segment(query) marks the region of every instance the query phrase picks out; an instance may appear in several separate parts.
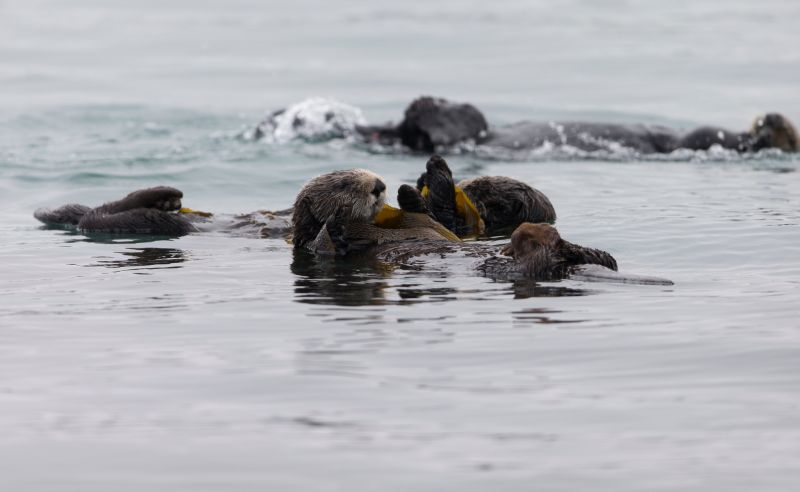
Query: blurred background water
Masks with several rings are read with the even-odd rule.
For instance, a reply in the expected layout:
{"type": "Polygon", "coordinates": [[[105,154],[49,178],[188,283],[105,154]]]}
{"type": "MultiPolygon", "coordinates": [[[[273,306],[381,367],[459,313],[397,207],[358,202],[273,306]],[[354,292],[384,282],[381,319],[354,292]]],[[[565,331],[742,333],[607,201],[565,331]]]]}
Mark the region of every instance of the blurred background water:
{"type": "Polygon", "coordinates": [[[446,267],[389,272],[364,266],[297,262],[285,242],[202,233],[168,241],[98,238],[40,228],[30,214],[35,208],[74,201],[95,205],[148,185],[169,184],[184,190],[186,206],[228,213],[286,207],[307,178],[335,168],[366,167],[384,175],[391,190],[418,177],[427,156],[369,152],[343,141],[270,145],[235,138],[270,111],[312,96],[328,96],[356,105],[372,123],[399,119],[406,104],[421,93],[473,102],[495,123],[555,118],[658,123],[680,128],[712,123],[743,131],[760,112],[779,111],[800,122],[798,3],[789,1],[402,2],[140,2],[0,0],[0,431],[0,483],[4,490],[488,490],[794,490],[800,482],[799,306],[800,232],[799,159],[776,152],[744,157],[716,151],[654,159],[540,154],[514,159],[455,155],[447,158],[458,178],[492,173],[520,178],[547,193],[557,209],[559,230],[571,241],[611,251],[625,272],[666,276],[676,283],[668,288],[568,281],[541,284],[496,282],[446,267]]]}

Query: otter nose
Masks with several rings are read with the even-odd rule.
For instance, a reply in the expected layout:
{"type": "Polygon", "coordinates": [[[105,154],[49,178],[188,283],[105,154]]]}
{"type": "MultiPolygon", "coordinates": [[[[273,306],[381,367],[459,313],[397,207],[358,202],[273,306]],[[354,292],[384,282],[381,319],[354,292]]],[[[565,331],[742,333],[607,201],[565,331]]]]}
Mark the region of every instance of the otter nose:
{"type": "Polygon", "coordinates": [[[371,192],[376,198],[380,196],[386,189],[386,185],[380,180],[376,180],[374,187],[371,192]]]}

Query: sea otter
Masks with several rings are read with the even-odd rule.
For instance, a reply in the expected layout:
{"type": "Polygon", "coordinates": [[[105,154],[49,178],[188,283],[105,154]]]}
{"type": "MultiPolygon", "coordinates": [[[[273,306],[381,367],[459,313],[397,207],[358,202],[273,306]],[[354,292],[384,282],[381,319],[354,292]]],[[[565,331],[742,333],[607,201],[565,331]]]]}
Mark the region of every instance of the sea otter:
{"type": "Polygon", "coordinates": [[[68,204],[55,209],[41,208],[34,212],[34,218],[50,227],[73,228],[85,233],[176,236],[180,236],[193,232],[223,231],[242,235],[264,237],[285,237],[291,230],[291,210],[271,211],[259,211],[248,214],[230,215],[201,212],[181,207],[182,191],[168,186],[158,186],[132,192],[121,200],[110,202],[95,208],[77,204],[68,204]]]}
{"type": "Polygon", "coordinates": [[[655,125],[579,122],[541,122],[525,121],[491,128],[482,113],[473,105],[452,102],[445,99],[425,96],[413,101],[406,109],[403,120],[397,125],[356,125],[355,131],[367,141],[387,145],[400,144],[414,151],[423,152],[441,151],[462,143],[471,143],[489,147],[519,150],[539,148],[545,145],[568,146],[585,151],[611,150],[628,148],[644,154],[669,153],[677,149],[706,150],[715,145],[740,152],[753,152],[766,148],[776,148],[788,152],[798,152],[798,132],[787,118],[777,113],[770,113],[757,119],[752,128],[745,132],[733,132],[720,128],[704,126],[682,135],[671,128],[655,125]]]}
{"type": "Polygon", "coordinates": [[[422,173],[417,182],[417,189],[426,194],[434,216],[438,221],[460,236],[474,235],[475,231],[471,224],[465,224],[465,216],[457,211],[457,192],[461,189],[479,214],[483,224],[482,234],[495,235],[509,232],[524,222],[541,223],[553,223],[556,219],[556,213],[550,200],[540,191],[520,181],[504,176],[484,176],[463,180],[455,184],[447,162],[440,155],[433,155],[426,164],[426,171],[422,173]]]}
{"type": "Polygon", "coordinates": [[[77,204],[68,204],[54,210],[46,209],[39,209],[34,212],[34,217],[44,223],[50,225],[74,227],[83,232],[128,234],[146,234],[180,236],[197,230],[189,217],[175,213],[181,209],[182,192],[172,187],[161,186],[152,188],[134,191],[122,199],[93,208],[77,204]]]}
{"type": "Polygon", "coordinates": [[[403,185],[398,190],[398,201],[404,213],[411,218],[413,226],[403,229],[389,229],[382,227],[376,219],[380,210],[385,187],[378,177],[370,181],[363,169],[325,174],[309,181],[298,194],[293,219],[295,248],[339,256],[368,255],[388,264],[400,265],[412,261],[424,261],[425,257],[467,258],[476,271],[492,278],[544,280],[561,279],[580,271],[584,276],[635,282],[670,284],[667,280],[646,277],[620,276],[614,273],[617,269],[616,260],[606,252],[569,243],[561,238],[555,228],[548,224],[523,223],[513,232],[511,243],[500,250],[495,246],[481,242],[463,242],[441,233],[427,200],[413,186],[403,185]],[[585,265],[593,265],[605,272],[598,275],[585,265]]]}
{"type": "MultiPolygon", "coordinates": [[[[291,239],[297,248],[308,248],[318,253],[337,253],[336,246],[325,233],[317,237],[325,224],[333,219],[336,212],[340,223],[347,222],[351,236],[350,248],[354,247],[357,233],[366,241],[395,241],[407,239],[435,239],[459,240],[456,236],[440,224],[428,213],[403,212],[386,206],[386,185],[379,175],[364,169],[352,169],[324,174],[309,181],[298,195],[293,208],[279,211],[261,211],[238,215],[213,214],[182,208],[183,193],[176,188],[161,186],[134,191],[122,199],[93,208],[77,204],[68,204],[55,209],[37,209],[33,217],[49,226],[74,228],[84,233],[129,234],[180,236],[191,232],[222,231],[261,237],[280,237],[291,239]],[[377,226],[372,221],[382,211],[380,235],[376,235],[377,226]]],[[[415,206],[403,201],[410,210],[415,206]]]]}

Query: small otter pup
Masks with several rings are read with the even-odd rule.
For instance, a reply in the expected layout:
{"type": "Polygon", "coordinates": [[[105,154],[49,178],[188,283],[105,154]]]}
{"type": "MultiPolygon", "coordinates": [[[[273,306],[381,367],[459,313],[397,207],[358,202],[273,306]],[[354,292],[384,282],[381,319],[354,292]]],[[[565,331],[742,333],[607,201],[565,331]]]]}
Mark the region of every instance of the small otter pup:
{"type": "Polygon", "coordinates": [[[34,218],[49,225],[74,227],[83,232],[91,233],[142,234],[180,236],[197,230],[190,220],[185,216],[174,213],[181,209],[182,192],[172,187],[160,186],[135,191],[118,201],[110,202],[95,208],[77,204],[68,204],[54,210],[46,209],[39,209],[34,212],[34,218]]]}
{"type": "Polygon", "coordinates": [[[421,192],[426,186],[428,190],[427,198],[434,216],[440,223],[460,236],[470,235],[472,231],[456,211],[454,186],[461,189],[475,206],[484,224],[484,234],[493,235],[509,232],[524,222],[538,223],[543,222],[553,223],[556,219],[556,213],[549,199],[541,192],[520,181],[502,176],[485,176],[464,180],[455,185],[447,162],[440,155],[433,155],[426,164],[426,170],[417,181],[417,187],[421,192]]]}
{"type": "Polygon", "coordinates": [[[527,278],[532,278],[542,280],[549,280],[565,278],[571,274],[577,266],[589,264],[600,265],[617,272],[617,261],[608,253],[601,250],[579,246],[562,239],[556,229],[548,224],[522,223],[514,232],[511,237],[511,242],[502,249],[501,253],[515,259],[522,274],[527,278]]]}

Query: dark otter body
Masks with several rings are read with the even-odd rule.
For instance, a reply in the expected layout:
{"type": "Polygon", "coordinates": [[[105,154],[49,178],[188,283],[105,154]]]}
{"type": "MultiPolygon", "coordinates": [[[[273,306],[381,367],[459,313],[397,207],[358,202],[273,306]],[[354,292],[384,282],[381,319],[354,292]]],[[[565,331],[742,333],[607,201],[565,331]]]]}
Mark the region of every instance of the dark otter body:
{"type": "Polygon", "coordinates": [[[73,226],[85,233],[140,234],[179,236],[195,231],[195,227],[187,217],[174,213],[181,208],[182,192],[174,188],[162,186],[132,192],[121,200],[110,202],[95,208],[74,204],[65,205],[54,210],[40,209],[34,213],[35,218],[48,225],[73,226]]]}
{"type": "Polygon", "coordinates": [[[748,146],[752,136],[747,132],[736,133],[722,128],[717,127],[703,126],[688,133],[681,138],[678,143],[677,148],[683,148],[693,150],[707,150],[713,146],[718,145],[723,148],[734,150],[741,152],[748,150],[748,146]]]}
{"type": "Polygon", "coordinates": [[[676,148],[678,137],[674,131],[666,127],[641,125],[628,125],[609,123],[571,122],[533,122],[525,121],[492,129],[485,138],[478,142],[484,145],[512,149],[529,149],[536,148],[549,144],[559,146],[568,146],[585,151],[609,150],[621,146],[643,153],[661,153],[670,152],[676,148]]]}
{"type": "Polygon", "coordinates": [[[399,143],[414,151],[425,152],[441,151],[458,144],[471,142],[483,146],[515,150],[535,149],[546,145],[569,146],[584,151],[613,150],[620,147],[628,148],[643,154],[668,153],[678,149],[706,150],[715,145],[741,152],[757,151],[764,148],[777,148],[787,152],[798,152],[798,132],[788,119],[777,113],[771,113],[757,120],[752,129],[746,132],[734,132],[714,127],[701,127],[683,135],[669,128],[655,125],[579,122],[538,122],[526,121],[490,128],[481,112],[472,105],[454,103],[444,99],[424,96],[413,101],[406,110],[403,121],[399,125],[357,126],[356,131],[367,141],[387,145],[399,143]]]}
{"type": "MultiPolygon", "coordinates": [[[[508,233],[524,222],[539,223],[553,223],[556,219],[556,213],[551,202],[543,193],[520,181],[502,176],[484,176],[460,181],[457,186],[462,189],[475,206],[484,224],[484,234],[491,235],[508,233]]],[[[429,190],[427,201],[435,219],[460,236],[470,235],[470,231],[465,231],[464,221],[456,211],[454,184],[451,170],[442,156],[433,155],[426,164],[426,170],[417,181],[417,188],[421,191],[425,185],[429,190]]]]}
{"type": "Polygon", "coordinates": [[[76,204],[68,204],[55,209],[40,209],[34,212],[34,218],[49,226],[73,228],[85,233],[179,236],[198,231],[223,231],[257,237],[272,238],[285,237],[291,230],[290,221],[292,210],[286,210],[274,212],[262,211],[238,215],[215,215],[199,212],[179,213],[183,192],[174,188],[162,186],[132,192],[123,199],[94,208],[76,204]]]}

